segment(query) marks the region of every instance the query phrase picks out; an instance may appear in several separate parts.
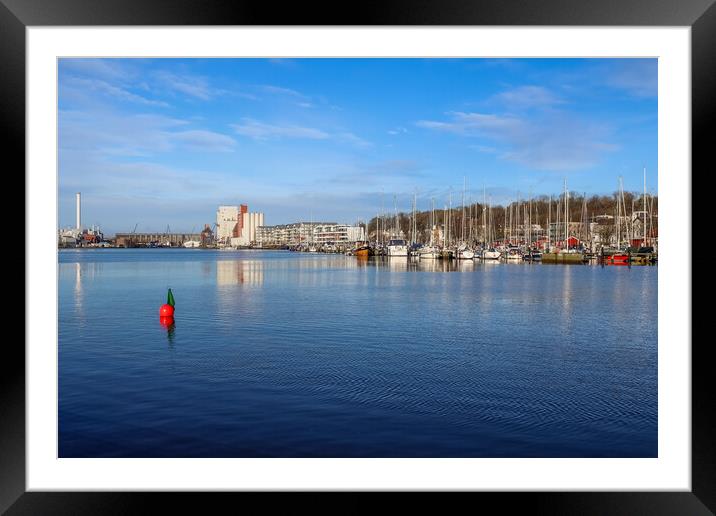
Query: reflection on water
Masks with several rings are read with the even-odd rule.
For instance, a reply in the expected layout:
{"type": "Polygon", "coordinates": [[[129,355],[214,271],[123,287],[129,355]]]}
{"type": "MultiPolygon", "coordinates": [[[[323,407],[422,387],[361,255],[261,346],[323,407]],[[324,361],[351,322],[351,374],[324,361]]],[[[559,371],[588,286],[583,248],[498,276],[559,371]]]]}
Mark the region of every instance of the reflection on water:
{"type": "Polygon", "coordinates": [[[161,316],[160,319],[160,323],[167,331],[167,336],[170,347],[174,344],[174,334],[176,326],[174,317],[168,316],[161,316]]]}
{"type": "Polygon", "coordinates": [[[78,311],[82,310],[83,295],[82,294],[82,275],[81,264],[78,262],[74,264],[75,266],[75,282],[74,286],[75,298],[75,305],[78,311]]]}
{"type": "Polygon", "coordinates": [[[373,267],[381,269],[388,269],[392,271],[415,271],[438,272],[472,271],[475,267],[480,265],[480,262],[476,262],[472,260],[462,260],[420,259],[416,257],[349,257],[344,260],[347,268],[351,268],[354,263],[359,267],[373,267]]]}
{"type": "Polygon", "coordinates": [[[263,283],[263,262],[258,260],[222,260],[216,262],[216,276],[217,286],[244,284],[251,285],[259,285],[263,283]]]}
{"type": "Polygon", "coordinates": [[[374,258],[283,252],[224,252],[150,249],[59,252],[59,454],[63,457],[652,457],[657,454],[657,267],[513,266],[487,262],[374,258]],[[157,321],[159,307],[165,300],[169,284],[177,301],[175,321],[157,321]]]}

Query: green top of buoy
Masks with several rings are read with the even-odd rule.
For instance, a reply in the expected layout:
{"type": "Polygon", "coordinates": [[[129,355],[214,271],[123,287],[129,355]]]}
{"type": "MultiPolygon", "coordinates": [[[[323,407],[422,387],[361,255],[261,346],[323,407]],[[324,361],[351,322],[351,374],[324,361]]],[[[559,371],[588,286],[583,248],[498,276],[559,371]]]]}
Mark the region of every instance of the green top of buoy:
{"type": "Polygon", "coordinates": [[[173,307],[175,306],[175,302],[173,294],[171,290],[171,288],[168,289],[167,300],[167,304],[173,307]]]}

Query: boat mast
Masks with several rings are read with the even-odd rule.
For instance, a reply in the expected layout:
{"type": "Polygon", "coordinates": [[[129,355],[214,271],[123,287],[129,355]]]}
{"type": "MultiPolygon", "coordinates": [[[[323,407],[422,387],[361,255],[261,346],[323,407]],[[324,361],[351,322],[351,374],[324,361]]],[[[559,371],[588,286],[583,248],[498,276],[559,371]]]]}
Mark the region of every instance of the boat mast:
{"type": "Polygon", "coordinates": [[[566,249],[569,250],[569,237],[568,235],[569,231],[568,227],[569,221],[568,223],[569,215],[569,192],[567,188],[567,181],[565,176],[564,182],[565,196],[565,241],[566,249]]]}
{"type": "Polygon", "coordinates": [[[532,233],[531,235],[532,227],[532,192],[530,188],[529,201],[528,224],[528,247],[532,248],[531,247],[532,243],[532,233]]]}
{"type": "Polygon", "coordinates": [[[448,246],[449,248],[450,242],[450,227],[452,220],[452,207],[451,202],[452,194],[451,189],[449,195],[448,213],[447,218],[448,222],[447,223],[446,246],[448,246]]]}
{"type": "MultiPolygon", "coordinates": [[[[620,175],[620,212],[622,215],[623,225],[623,229],[621,232],[622,240],[629,240],[630,234],[629,236],[628,218],[625,203],[623,189],[623,179],[620,175]]],[[[628,247],[630,243],[628,241],[626,246],[628,247]]]]}
{"type": "Polygon", "coordinates": [[[547,234],[548,238],[547,249],[548,253],[551,249],[551,209],[552,197],[550,194],[548,209],[548,215],[547,234]]]}
{"type": "Polygon", "coordinates": [[[486,245],[487,238],[486,232],[487,228],[486,221],[486,195],[484,183],[483,184],[483,201],[482,208],[483,230],[483,235],[482,233],[483,241],[483,247],[487,246],[486,245]]]}
{"type": "Polygon", "coordinates": [[[509,220],[507,224],[508,230],[508,240],[509,244],[511,244],[513,239],[512,222],[513,224],[513,204],[511,201],[509,204],[509,220]]]}
{"type": "Polygon", "coordinates": [[[472,197],[470,197],[469,218],[469,234],[468,238],[470,243],[470,247],[474,245],[473,238],[473,217],[474,203],[472,197]]]}
{"type": "Polygon", "coordinates": [[[393,238],[398,238],[398,221],[397,202],[396,195],[394,195],[394,210],[395,214],[394,219],[394,228],[393,230],[394,234],[393,238]]]}
{"type": "Polygon", "coordinates": [[[464,175],[464,184],[462,196],[461,219],[461,240],[464,244],[465,238],[465,198],[466,182],[466,178],[464,175]]]}
{"type": "Polygon", "coordinates": [[[492,223],[493,225],[492,214],[492,210],[491,195],[490,197],[488,207],[488,242],[492,242],[494,238],[493,235],[493,230],[492,223]]]}
{"type": "Polygon", "coordinates": [[[431,208],[430,234],[430,245],[433,246],[434,244],[435,218],[435,205],[434,198],[431,198],[432,207],[431,208]]]}
{"type": "Polygon", "coordinates": [[[556,223],[555,228],[555,247],[558,247],[561,230],[562,227],[561,222],[562,204],[562,199],[563,195],[559,195],[555,202],[556,223]]]}
{"type": "Polygon", "coordinates": [[[643,210],[644,214],[643,227],[643,235],[642,246],[646,246],[646,239],[647,235],[646,228],[647,218],[646,195],[646,169],[644,166],[643,173],[643,210]]]}
{"type": "Polygon", "coordinates": [[[616,226],[616,246],[618,250],[620,247],[620,215],[621,205],[619,199],[619,194],[617,190],[616,199],[616,218],[615,222],[616,226]]]}

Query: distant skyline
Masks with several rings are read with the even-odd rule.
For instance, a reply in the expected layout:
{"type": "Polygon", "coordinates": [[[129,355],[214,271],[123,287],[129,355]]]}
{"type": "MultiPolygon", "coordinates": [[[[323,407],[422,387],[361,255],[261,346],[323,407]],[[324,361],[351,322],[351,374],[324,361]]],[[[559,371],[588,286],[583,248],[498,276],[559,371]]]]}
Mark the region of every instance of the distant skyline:
{"type": "Polygon", "coordinates": [[[75,192],[82,192],[82,222],[86,226],[98,223],[106,234],[131,231],[137,224],[137,231],[199,231],[205,223],[214,224],[217,206],[247,204],[250,210],[263,212],[268,225],[314,219],[350,223],[371,218],[382,208],[393,213],[395,195],[399,211],[409,211],[414,193],[418,195],[418,209],[427,210],[434,196],[436,209],[444,207],[452,190],[453,207],[459,204],[466,180],[469,200],[481,201],[484,186],[494,205],[529,196],[559,194],[566,176],[570,192],[611,195],[622,175],[625,191],[642,191],[642,168],[647,168],[647,190],[657,195],[657,59],[143,59],[59,59],[59,227],[74,226],[75,192]]]}

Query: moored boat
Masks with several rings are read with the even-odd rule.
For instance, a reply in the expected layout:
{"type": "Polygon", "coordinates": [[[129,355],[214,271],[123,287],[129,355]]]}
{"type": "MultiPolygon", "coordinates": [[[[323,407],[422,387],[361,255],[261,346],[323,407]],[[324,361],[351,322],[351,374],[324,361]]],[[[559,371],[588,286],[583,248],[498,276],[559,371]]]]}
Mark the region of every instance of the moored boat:
{"type": "Polygon", "coordinates": [[[436,259],[440,257],[440,253],[438,249],[433,246],[427,245],[429,246],[424,246],[418,250],[418,257],[421,259],[436,259]]]}
{"type": "Polygon", "coordinates": [[[408,257],[408,247],[405,240],[399,239],[391,239],[387,247],[387,255],[390,257],[408,257]]]}
{"type": "Polygon", "coordinates": [[[522,254],[519,248],[515,247],[509,247],[506,252],[505,254],[505,258],[509,261],[521,261],[522,259],[522,254]]]}
{"type": "Polygon", "coordinates": [[[499,260],[501,253],[495,249],[493,248],[488,248],[490,249],[483,250],[481,256],[482,260],[499,260]]]}
{"type": "Polygon", "coordinates": [[[573,264],[584,264],[584,254],[580,252],[575,252],[562,250],[558,252],[553,252],[543,253],[541,256],[541,262],[544,263],[573,264]]]}
{"type": "Polygon", "coordinates": [[[630,257],[628,253],[619,252],[617,253],[610,254],[602,256],[602,262],[606,265],[630,265],[630,257]]]}
{"type": "Polygon", "coordinates": [[[471,249],[464,243],[457,248],[456,252],[456,256],[458,260],[472,260],[475,256],[475,252],[471,249]]]}
{"type": "Polygon", "coordinates": [[[372,250],[370,246],[366,244],[357,247],[351,252],[355,256],[364,257],[368,257],[372,255],[372,250]]]}

